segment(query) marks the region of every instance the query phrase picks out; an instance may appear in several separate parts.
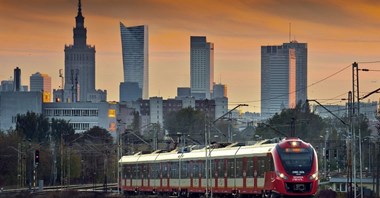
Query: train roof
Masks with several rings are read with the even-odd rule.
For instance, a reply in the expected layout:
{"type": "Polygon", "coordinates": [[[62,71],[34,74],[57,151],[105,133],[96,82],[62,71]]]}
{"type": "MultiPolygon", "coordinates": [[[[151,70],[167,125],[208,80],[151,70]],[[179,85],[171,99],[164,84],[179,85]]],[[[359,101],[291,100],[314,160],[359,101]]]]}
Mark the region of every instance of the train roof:
{"type": "MultiPolygon", "coordinates": [[[[179,152],[175,150],[170,152],[155,152],[148,154],[137,153],[132,155],[123,156],[118,162],[124,164],[147,163],[155,163],[161,161],[178,161],[178,159],[187,160],[185,161],[194,160],[204,160],[206,153],[206,148],[204,147],[200,149],[195,149],[188,152],[179,152]]],[[[247,146],[241,146],[238,144],[231,144],[221,148],[216,148],[210,145],[207,149],[207,154],[210,154],[209,158],[213,159],[218,158],[233,158],[236,156],[242,157],[249,156],[266,156],[274,148],[277,143],[273,141],[263,140],[253,145],[247,146]]]]}

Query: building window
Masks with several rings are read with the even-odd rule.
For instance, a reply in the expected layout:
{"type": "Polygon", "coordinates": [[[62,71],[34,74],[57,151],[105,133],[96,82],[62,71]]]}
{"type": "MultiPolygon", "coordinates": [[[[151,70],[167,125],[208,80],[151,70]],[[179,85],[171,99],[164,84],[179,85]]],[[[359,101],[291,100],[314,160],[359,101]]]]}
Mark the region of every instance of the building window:
{"type": "Polygon", "coordinates": [[[116,110],[114,109],[109,109],[108,112],[108,117],[111,118],[115,118],[116,116],[116,110]]]}
{"type": "Polygon", "coordinates": [[[98,110],[90,110],[90,116],[96,116],[94,117],[98,116],[98,110]]]}
{"type": "Polygon", "coordinates": [[[82,116],[89,116],[89,110],[81,110],[82,116]]]}
{"type": "Polygon", "coordinates": [[[61,110],[57,109],[55,109],[54,112],[54,116],[61,116],[61,110]]]}
{"type": "Polygon", "coordinates": [[[73,116],[80,116],[80,110],[73,110],[73,116]]]}
{"type": "Polygon", "coordinates": [[[17,121],[17,116],[12,116],[12,123],[16,123],[17,121]]]}

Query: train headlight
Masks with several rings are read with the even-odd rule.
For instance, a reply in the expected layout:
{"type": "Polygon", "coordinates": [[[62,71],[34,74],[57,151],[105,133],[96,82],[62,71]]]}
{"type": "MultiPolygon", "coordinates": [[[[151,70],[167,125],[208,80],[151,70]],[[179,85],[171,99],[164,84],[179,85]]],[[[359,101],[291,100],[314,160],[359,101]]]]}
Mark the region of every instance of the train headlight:
{"type": "Polygon", "coordinates": [[[316,172],[310,176],[309,179],[312,180],[317,180],[318,178],[318,172],[316,172]]]}
{"type": "Polygon", "coordinates": [[[287,180],[288,178],[285,174],[278,171],[276,171],[276,175],[282,179],[287,180]]]}

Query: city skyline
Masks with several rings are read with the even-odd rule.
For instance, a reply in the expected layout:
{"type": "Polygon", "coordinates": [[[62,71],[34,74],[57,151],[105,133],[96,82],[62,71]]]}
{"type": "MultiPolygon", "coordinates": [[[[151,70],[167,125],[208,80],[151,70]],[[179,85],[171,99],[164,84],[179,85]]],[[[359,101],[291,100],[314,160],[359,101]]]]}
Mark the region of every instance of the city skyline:
{"type": "MultiPolygon", "coordinates": [[[[119,23],[122,22],[127,26],[146,24],[150,27],[149,95],[174,98],[176,94],[176,87],[190,87],[190,48],[188,40],[191,35],[203,35],[215,44],[215,72],[214,76],[216,83],[221,82],[229,87],[229,102],[232,106],[238,103],[246,103],[250,105],[242,110],[260,111],[260,45],[276,45],[289,41],[289,23],[292,23],[292,34],[291,38],[303,43],[308,43],[308,84],[311,85],[355,62],[378,61],[378,53],[380,49],[380,4],[373,1],[345,1],[323,2],[310,0],[302,2],[290,1],[280,4],[276,1],[236,1],[232,4],[228,1],[114,1],[105,3],[99,0],[82,1],[86,19],[86,27],[90,33],[87,42],[97,46],[96,87],[108,90],[108,100],[118,101],[119,83],[123,81],[119,23]]],[[[39,72],[48,74],[52,79],[52,87],[57,90],[60,85],[59,70],[64,68],[64,55],[62,47],[72,42],[72,30],[77,9],[77,1],[56,0],[54,4],[47,0],[23,1],[13,1],[1,0],[0,5],[0,25],[4,28],[0,29],[0,40],[4,43],[0,47],[0,80],[8,80],[13,74],[13,69],[19,66],[22,70],[22,83],[28,82],[29,75],[39,72]]],[[[336,75],[308,89],[308,97],[315,99],[344,98],[351,87],[351,69],[349,68],[336,75]]],[[[364,94],[379,88],[380,82],[376,79],[377,72],[360,73],[360,91],[364,94]]],[[[360,68],[376,69],[380,64],[359,64],[360,68]]],[[[377,100],[379,96],[374,94],[371,100],[377,100]]]]}

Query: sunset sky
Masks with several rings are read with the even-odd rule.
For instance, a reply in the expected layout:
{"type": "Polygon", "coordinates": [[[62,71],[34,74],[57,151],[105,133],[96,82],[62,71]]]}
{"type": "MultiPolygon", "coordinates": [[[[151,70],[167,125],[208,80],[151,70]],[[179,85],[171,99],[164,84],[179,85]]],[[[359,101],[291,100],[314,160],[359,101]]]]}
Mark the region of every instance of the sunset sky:
{"type": "MultiPolygon", "coordinates": [[[[119,101],[119,83],[123,80],[121,46],[119,22],[123,22],[127,26],[146,24],[149,29],[149,96],[175,97],[177,87],[190,86],[190,35],[207,36],[207,40],[215,45],[215,81],[228,85],[228,97],[232,107],[239,103],[246,103],[250,107],[244,107],[243,111],[260,111],[260,45],[279,45],[289,41],[289,23],[292,23],[292,39],[308,43],[308,85],[308,95],[310,99],[317,99],[324,103],[324,99],[344,98],[352,87],[351,82],[351,67],[319,83],[315,83],[335,73],[356,61],[361,62],[380,61],[380,0],[336,0],[332,1],[322,0],[82,0],[82,11],[87,29],[87,43],[96,46],[96,88],[108,90],[108,101],[119,101]]],[[[77,0],[0,0],[0,80],[6,80],[13,76],[13,69],[17,66],[22,69],[22,84],[29,85],[29,75],[38,72],[45,73],[52,77],[52,88],[60,88],[59,69],[64,69],[64,45],[73,43],[73,29],[77,12],[77,0]]],[[[360,90],[363,95],[380,87],[379,71],[360,73],[360,90]]],[[[380,63],[360,63],[359,67],[380,71],[380,63]]],[[[378,100],[380,94],[374,94],[370,100],[378,100]]],[[[334,99],[327,103],[345,104],[334,99]]]]}

